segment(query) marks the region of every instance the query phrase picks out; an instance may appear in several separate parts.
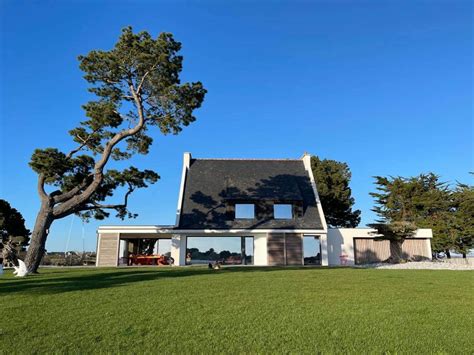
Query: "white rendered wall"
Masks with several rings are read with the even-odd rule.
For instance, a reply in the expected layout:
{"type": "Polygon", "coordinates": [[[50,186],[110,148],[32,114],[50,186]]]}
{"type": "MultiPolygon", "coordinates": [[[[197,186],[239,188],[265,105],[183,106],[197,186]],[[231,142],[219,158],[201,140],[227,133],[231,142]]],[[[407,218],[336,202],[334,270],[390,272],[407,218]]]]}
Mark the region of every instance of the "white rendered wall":
{"type": "Polygon", "coordinates": [[[259,266],[264,266],[268,265],[267,258],[267,235],[265,234],[255,234],[254,237],[254,265],[259,266]]]}
{"type": "Polygon", "coordinates": [[[171,239],[171,256],[174,260],[174,265],[183,266],[187,265],[186,264],[186,236],[184,235],[173,235],[171,239]]]}
{"type": "Polygon", "coordinates": [[[321,252],[321,264],[322,266],[326,266],[330,265],[329,260],[328,248],[329,236],[328,234],[320,234],[319,237],[321,252]]]}
{"type": "Polygon", "coordinates": [[[338,229],[328,229],[328,265],[341,265],[341,255],[347,255],[347,265],[354,265],[354,238],[363,238],[374,237],[368,233],[376,231],[372,229],[340,228],[338,229]]]}

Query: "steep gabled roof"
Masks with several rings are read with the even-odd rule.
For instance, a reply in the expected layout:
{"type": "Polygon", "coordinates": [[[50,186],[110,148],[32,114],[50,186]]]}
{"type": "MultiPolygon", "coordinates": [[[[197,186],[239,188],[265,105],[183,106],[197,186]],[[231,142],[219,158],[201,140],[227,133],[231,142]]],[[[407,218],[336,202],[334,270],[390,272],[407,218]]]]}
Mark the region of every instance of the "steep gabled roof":
{"type": "Polygon", "coordinates": [[[319,229],[323,229],[323,224],[317,207],[315,195],[309,177],[302,160],[237,160],[215,159],[191,159],[185,181],[183,199],[178,229],[319,229]],[[264,210],[274,202],[287,202],[300,206],[301,216],[288,220],[275,220],[267,213],[257,213],[257,218],[253,220],[229,218],[228,205],[237,202],[248,202],[255,203],[260,212],[264,210]]]}

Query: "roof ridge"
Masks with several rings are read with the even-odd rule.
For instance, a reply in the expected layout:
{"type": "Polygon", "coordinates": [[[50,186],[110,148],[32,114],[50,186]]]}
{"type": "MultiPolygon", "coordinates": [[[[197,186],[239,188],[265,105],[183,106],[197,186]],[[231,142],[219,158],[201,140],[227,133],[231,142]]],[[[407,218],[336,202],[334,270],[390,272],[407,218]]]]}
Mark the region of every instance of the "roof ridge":
{"type": "Polygon", "coordinates": [[[276,159],[268,158],[263,158],[259,159],[255,158],[191,158],[194,160],[204,160],[208,161],[212,160],[221,161],[298,161],[298,162],[302,161],[301,159],[287,158],[276,159]]]}

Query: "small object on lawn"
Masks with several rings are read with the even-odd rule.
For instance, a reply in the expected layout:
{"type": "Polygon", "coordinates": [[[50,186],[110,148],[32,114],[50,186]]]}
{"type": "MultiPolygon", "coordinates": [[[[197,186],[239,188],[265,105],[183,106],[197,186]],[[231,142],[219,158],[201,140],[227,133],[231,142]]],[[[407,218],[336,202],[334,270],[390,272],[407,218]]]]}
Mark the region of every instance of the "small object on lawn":
{"type": "Polygon", "coordinates": [[[215,263],[209,263],[208,266],[209,269],[219,270],[221,267],[221,262],[217,261],[213,262],[215,263]]]}
{"type": "Polygon", "coordinates": [[[14,266],[14,270],[15,269],[13,273],[15,276],[16,277],[25,277],[29,272],[27,268],[25,263],[22,260],[18,259],[19,266],[14,266]]]}
{"type": "Polygon", "coordinates": [[[347,265],[348,259],[348,255],[346,254],[341,254],[340,257],[340,264],[343,265],[347,265]]]}

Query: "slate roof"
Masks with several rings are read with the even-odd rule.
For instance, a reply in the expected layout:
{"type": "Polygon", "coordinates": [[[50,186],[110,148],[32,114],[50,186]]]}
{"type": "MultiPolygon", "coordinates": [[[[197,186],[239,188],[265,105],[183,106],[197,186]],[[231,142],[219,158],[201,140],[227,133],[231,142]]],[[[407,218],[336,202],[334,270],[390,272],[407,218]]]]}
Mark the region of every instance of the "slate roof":
{"type": "Polygon", "coordinates": [[[256,229],[323,229],[322,221],[317,208],[315,197],[308,174],[305,170],[303,160],[245,160],[191,159],[185,182],[183,201],[178,229],[243,229],[247,228],[256,229]],[[300,215],[289,220],[273,219],[273,202],[290,203],[298,206],[300,215]],[[256,219],[234,219],[231,212],[229,216],[229,206],[235,203],[256,203],[256,219]]]}

